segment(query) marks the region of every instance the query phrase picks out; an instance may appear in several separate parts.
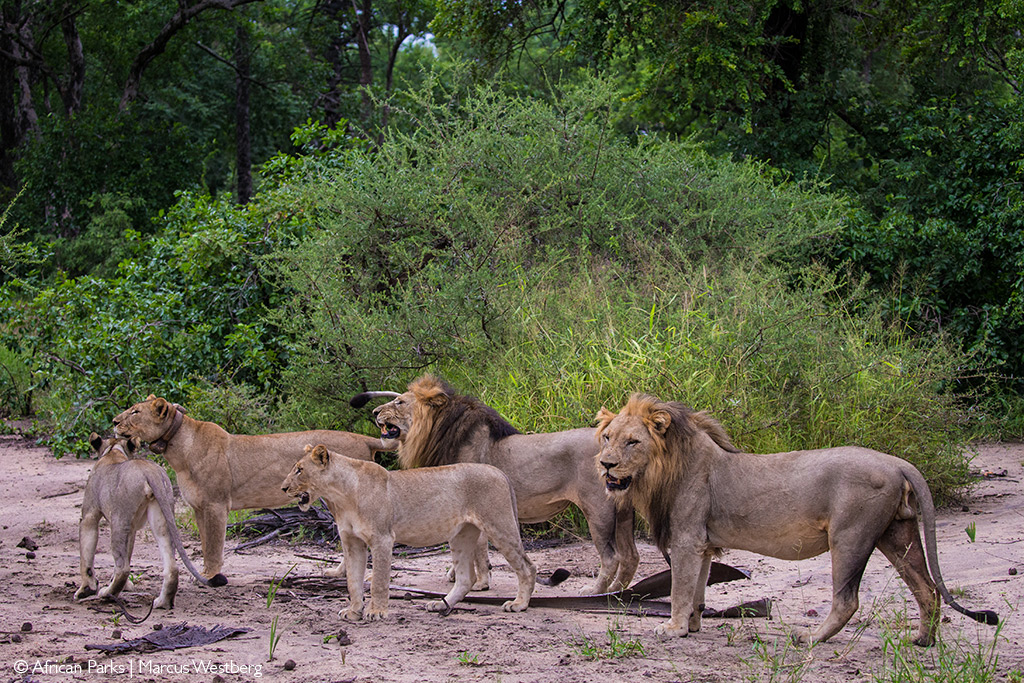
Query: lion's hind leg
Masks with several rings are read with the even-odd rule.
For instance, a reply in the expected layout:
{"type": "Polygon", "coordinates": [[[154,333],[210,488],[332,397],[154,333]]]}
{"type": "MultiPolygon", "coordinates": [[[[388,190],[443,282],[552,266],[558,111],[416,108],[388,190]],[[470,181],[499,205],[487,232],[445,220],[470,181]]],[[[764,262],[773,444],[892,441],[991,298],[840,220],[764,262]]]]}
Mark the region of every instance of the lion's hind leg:
{"type": "Polygon", "coordinates": [[[75,595],[75,599],[80,600],[96,594],[98,587],[98,582],[95,576],[94,562],[98,536],[98,527],[100,514],[83,514],[80,524],[80,586],[75,595]]]}
{"type": "Polygon", "coordinates": [[[920,612],[920,621],[918,633],[913,643],[920,646],[929,646],[933,644],[939,627],[940,604],[936,586],[931,577],[927,567],[916,519],[896,519],[888,527],[876,544],[879,549],[892,564],[912,592],[919,606],[920,612]]]}
{"type": "Polygon", "coordinates": [[[478,527],[470,523],[464,523],[450,540],[449,544],[452,552],[455,581],[454,585],[447,595],[440,601],[432,601],[427,603],[426,610],[446,614],[459,602],[464,599],[472,587],[472,580],[474,555],[478,542],[482,537],[486,541],[478,527]]]}
{"type": "Polygon", "coordinates": [[[159,504],[155,498],[150,498],[147,508],[148,521],[161,553],[163,566],[162,571],[163,582],[161,592],[152,604],[155,609],[172,609],[178,585],[178,569],[170,530],[159,504]]]}
{"type": "Polygon", "coordinates": [[[812,631],[797,634],[794,639],[801,644],[812,642],[823,642],[837,633],[846,625],[856,612],[859,606],[859,586],[869,558],[874,549],[873,539],[877,536],[851,528],[845,537],[834,535],[830,537],[829,544],[832,560],[832,570],[833,592],[831,609],[825,620],[818,628],[812,631]]]}
{"type": "Polygon", "coordinates": [[[129,578],[132,542],[136,529],[133,519],[114,514],[110,520],[111,538],[110,546],[115,565],[115,571],[110,583],[97,593],[100,598],[112,597],[118,595],[124,588],[129,578]]]}
{"type": "Polygon", "coordinates": [[[489,530],[492,542],[497,550],[506,560],[516,575],[518,580],[517,594],[515,599],[503,603],[503,610],[509,612],[518,612],[527,609],[536,583],[536,568],[524,551],[517,523],[513,521],[505,529],[495,530],[489,530]]]}

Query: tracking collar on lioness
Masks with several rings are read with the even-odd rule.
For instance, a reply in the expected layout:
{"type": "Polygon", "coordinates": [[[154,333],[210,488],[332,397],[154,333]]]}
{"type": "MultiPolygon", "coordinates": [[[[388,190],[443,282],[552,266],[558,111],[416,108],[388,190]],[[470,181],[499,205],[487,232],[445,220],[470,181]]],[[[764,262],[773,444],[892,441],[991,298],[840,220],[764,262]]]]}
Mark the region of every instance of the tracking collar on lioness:
{"type": "Polygon", "coordinates": [[[169,442],[179,430],[182,424],[184,415],[186,411],[180,404],[171,404],[175,411],[174,417],[171,424],[157,440],[150,443],[150,448],[154,453],[161,454],[165,452],[169,442]]]}

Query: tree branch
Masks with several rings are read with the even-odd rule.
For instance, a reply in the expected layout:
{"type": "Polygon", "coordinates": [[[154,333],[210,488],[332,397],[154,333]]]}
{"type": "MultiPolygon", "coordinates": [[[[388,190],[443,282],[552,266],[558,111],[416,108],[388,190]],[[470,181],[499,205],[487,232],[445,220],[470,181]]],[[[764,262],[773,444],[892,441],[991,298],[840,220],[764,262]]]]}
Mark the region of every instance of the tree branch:
{"type": "Polygon", "coordinates": [[[147,66],[157,57],[164,52],[170,40],[196,16],[209,9],[232,10],[237,7],[260,0],[203,0],[190,6],[183,0],[179,0],[177,11],[167,22],[153,41],[141,49],[134,59],[124,86],[120,106],[123,112],[137,97],[142,75],[147,66]]]}

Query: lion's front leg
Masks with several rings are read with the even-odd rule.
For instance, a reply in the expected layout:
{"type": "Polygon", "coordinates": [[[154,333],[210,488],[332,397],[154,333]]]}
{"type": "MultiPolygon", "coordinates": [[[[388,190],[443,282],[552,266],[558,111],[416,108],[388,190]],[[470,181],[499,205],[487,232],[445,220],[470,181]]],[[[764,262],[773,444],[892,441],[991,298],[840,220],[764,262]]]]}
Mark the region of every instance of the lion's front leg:
{"type": "Polygon", "coordinates": [[[367,546],[362,540],[352,534],[342,533],[341,537],[349,598],[349,607],[339,613],[347,621],[359,621],[363,615],[364,589],[364,580],[367,558],[367,546]]]}
{"type": "MultiPolygon", "coordinates": [[[[659,635],[672,635],[685,636],[689,633],[697,590],[698,580],[701,574],[704,560],[704,545],[692,539],[674,539],[671,548],[671,616],[669,621],[656,626],[655,633],[659,635]]],[[[699,619],[696,625],[699,628],[699,619]]]]}
{"type": "Polygon", "coordinates": [[[222,586],[227,584],[227,579],[221,572],[223,565],[223,560],[228,512],[227,505],[194,507],[195,515],[200,537],[204,566],[202,573],[210,582],[210,586],[222,586]]]}
{"type": "Polygon", "coordinates": [[[619,558],[616,552],[616,509],[614,503],[606,498],[602,486],[600,491],[592,497],[583,496],[578,504],[587,521],[591,536],[599,557],[599,567],[598,574],[593,583],[586,586],[580,591],[584,595],[595,595],[627,587],[617,583],[612,587],[619,567],[619,558]]]}
{"type": "Polygon", "coordinates": [[[371,584],[371,596],[369,609],[365,612],[364,617],[367,621],[382,620],[386,618],[388,609],[389,587],[394,539],[393,534],[381,533],[371,539],[372,547],[373,570],[371,584]]]}
{"type": "Polygon", "coordinates": [[[692,610],[688,620],[688,632],[697,632],[700,630],[703,611],[705,606],[705,592],[709,575],[713,555],[709,553],[705,553],[703,557],[694,593],[694,597],[692,605],[692,610]]]}

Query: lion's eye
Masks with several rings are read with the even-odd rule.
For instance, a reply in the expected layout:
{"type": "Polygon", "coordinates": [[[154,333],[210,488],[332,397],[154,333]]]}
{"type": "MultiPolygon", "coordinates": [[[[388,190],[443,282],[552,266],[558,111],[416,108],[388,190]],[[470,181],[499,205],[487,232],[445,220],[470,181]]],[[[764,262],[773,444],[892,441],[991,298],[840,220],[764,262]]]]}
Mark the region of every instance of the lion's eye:
{"type": "Polygon", "coordinates": [[[634,446],[638,444],[640,442],[636,439],[630,439],[626,441],[626,446],[634,446]]]}
{"type": "Polygon", "coordinates": [[[607,443],[610,439],[609,435],[605,434],[602,436],[603,441],[607,443]]]}

